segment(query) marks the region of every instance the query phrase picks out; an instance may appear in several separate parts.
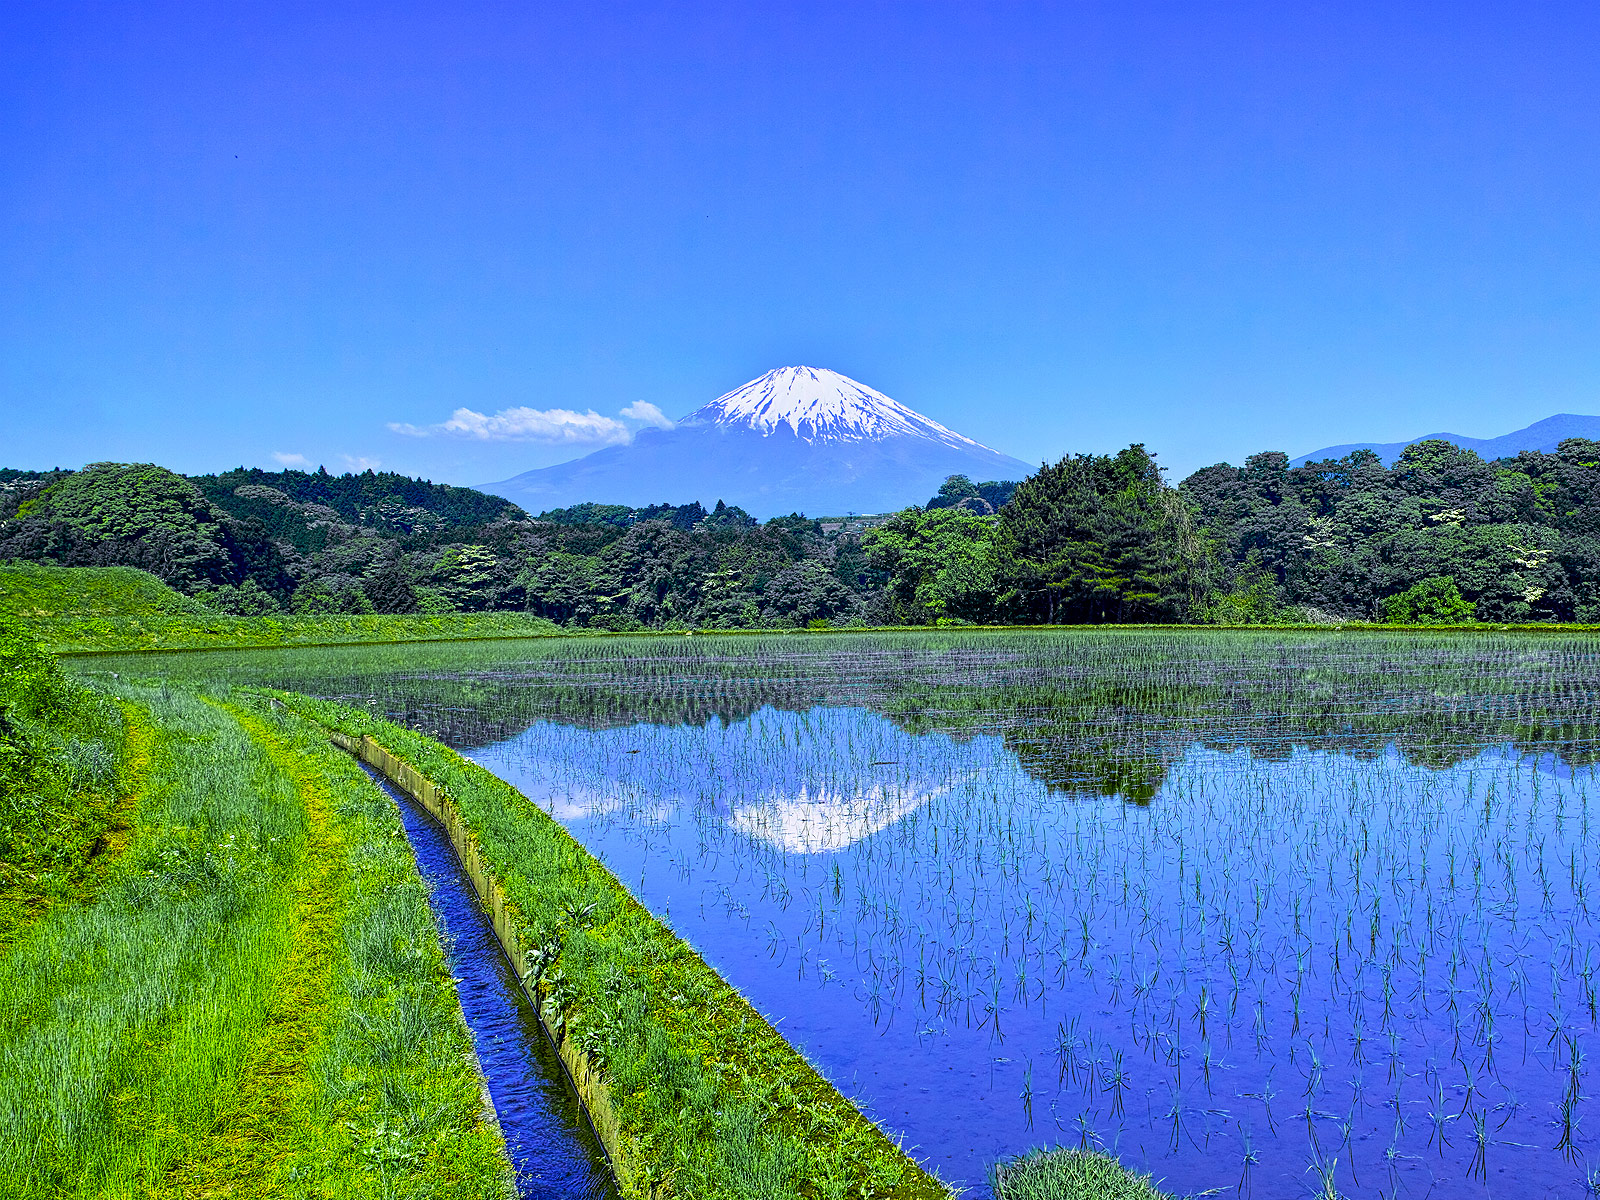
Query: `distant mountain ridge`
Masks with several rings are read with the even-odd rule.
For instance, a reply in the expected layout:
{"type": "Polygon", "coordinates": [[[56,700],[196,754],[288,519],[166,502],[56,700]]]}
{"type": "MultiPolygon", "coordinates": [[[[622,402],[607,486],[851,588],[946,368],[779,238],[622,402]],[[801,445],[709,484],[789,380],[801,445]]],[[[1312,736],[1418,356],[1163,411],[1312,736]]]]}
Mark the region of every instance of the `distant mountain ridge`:
{"type": "Polygon", "coordinates": [[[798,511],[813,516],[886,511],[925,501],[950,474],[964,474],[981,480],[1025,478],[1031,466],[968,438],[867,386],[831,370],[796,365],[772,370],[690,413],[670,429],[641,431],[630,444],[604,448],[577,460],[527,472],[480,489],[509,499],[533,513],[588,502],[631,505],[726,501],[762,518],[798,511]]]}
{"type": "Polygon", "coordinates": [[[1424,440],[1442,440],[1474,451],[1487,460],[1513,456],[1524,451],[1552,452],[1565,438],[1578,437],[1600,440],[1600,416],[1557,414],[1518,430],[1495,438],[1480,439],[1452,433],[1434,433],[1397,443],[1358,443],[1326,447],[1293,459],[1291,465],[1297,466],[1325,459],[1337,459],[1357,450],[1366,449],[1378,454],[1386,466],[1392,466],[1406,447],[1424,440]]]}

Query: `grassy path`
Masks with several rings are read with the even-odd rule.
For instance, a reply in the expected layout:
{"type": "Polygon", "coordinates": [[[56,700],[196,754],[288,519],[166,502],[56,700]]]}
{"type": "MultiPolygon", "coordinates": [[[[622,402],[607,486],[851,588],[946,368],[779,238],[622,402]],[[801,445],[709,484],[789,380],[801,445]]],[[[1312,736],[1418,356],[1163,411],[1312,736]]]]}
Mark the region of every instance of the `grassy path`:
{"type": "Polygon", "coordinates": [[[289,888],[294,898],[286,947],[262,1027],[244,1056],[237,1082],[206,1137],[172,1166],[165,1181],[167,1189],[180,1196],[258,1195],[308,1133],[306,1121],[314,1106],[315,1083],[310,1074],[313,1052],[326,1027],[338,936],[347,909],[348,859],[346,839],[334,813],[326,780],[259,719],[231,705],[227,710],[282,776],[291,782],[304,808],[307,838],[298,876],[289,888]]]}

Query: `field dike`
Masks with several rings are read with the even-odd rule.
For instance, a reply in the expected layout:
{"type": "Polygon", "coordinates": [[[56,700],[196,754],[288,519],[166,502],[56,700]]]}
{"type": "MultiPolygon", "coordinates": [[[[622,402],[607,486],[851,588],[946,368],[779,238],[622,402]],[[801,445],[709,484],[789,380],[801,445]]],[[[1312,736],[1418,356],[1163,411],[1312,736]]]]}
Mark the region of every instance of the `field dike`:
{"type": "Polygon", "coordinates": [[[952,1194],[835,1089],[699,956],[643,907],[575,839],[512,787],[435,742],[345,706],[277,692],[274,698],[327,727],[332,740],[412,797],[444,827],[545,1030],[553,1041],[610,1162],[622,1195],[633,1200],[684,1198],[944,1200],[952,1194]],[[536,826],[542,863],[508,845],[505,829],[536,826]],[[395,750],[426,760],[430,773],[450,776],[442,785],[395,750]],[[458,802],[470,794],[471,812],[458,802]]]}

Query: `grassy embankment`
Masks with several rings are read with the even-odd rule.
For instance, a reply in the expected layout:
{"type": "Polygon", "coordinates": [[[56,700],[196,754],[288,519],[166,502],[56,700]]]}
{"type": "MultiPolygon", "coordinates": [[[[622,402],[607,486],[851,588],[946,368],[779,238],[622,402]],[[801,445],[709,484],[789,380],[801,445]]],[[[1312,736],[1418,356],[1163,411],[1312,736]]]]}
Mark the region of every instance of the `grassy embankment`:
{"type": "Polygon", "coordinates": [[[110,698],[74,685],[12,630],[4,630],[6,671],[0,705],[5,774],[0,799],[7,876],[0,967],[0,1179],[6,1196],[448,1196],[474,1200],[508,1195],[510,1171],[498,1130],[484,1112],[471,1046],[394,803],[310,724],[243,712],[221,699],[159,686],[125,686],[110,698]]]}
{"type": "Polygon", "coordinates": [[[664,1185],[672,1195],[708,1200],[838,1200],[861,1197],[936,1200],[947,1192],[825,1081],[728,983],[628,894],[613,876],[557,823],[511,786],[433,740],[344,705],[284,694],[279,697],[295,711],[355,738],[369,736],[443,789],[465,819],[489,867],[504,887],[525,944],[536,947],[522,967],[532,973],[546,1019],[604,1070],[608,1104],[620,1127],[622,1171],[639,1191],[664,1185]]]}
{"type": "MultiPolygon", "coordinates": [[[[686,630],[643,630],[614,635],[602,630],[567,630],[543,618],[520,612],[360,615],[285,615],[247,618],[218,613],[171,589],[146,572],[127,567],[67,568],[50,564],[14,563],[0,565],[0,611],[25,623],[44,646],[56,653],[79,653],[368,644],[393,642],[452,641],[547,636],[604,636],[680,635],[686,630]]],[[[1122,629],[1257,629],[1275,632],[1312,631],[1597,631],[1600,625],[1550,624],[1396,625],[1350,622],[1338,625],[1202,626],[1115,626],[1122,629]]],[[[749,633],[763,635],[874,631],[862,628],[824,630],[774,629],[714,631],[722,634],[749,633]]],[[[987,629],[1031,630],[1092,628],[1084,626],[960,626],[946,628],[979,631],[987,629]]],[[[883,631],[909,632],[930,627],[892,626],[883,631]]]]}
{"type": "Polygon", "coordinates": [[[383,615],[284,615],[247,618],[218,613],[170,588],[146,572],[127,567],[67,568],[46,564],[14,563],[0,566],[0,611],[25,623],[41,643],[57,653],[112,650],[185,649],[367,643],[534,636],[556,632],[559,628],[544,618],[513,612],[383,615]]]}

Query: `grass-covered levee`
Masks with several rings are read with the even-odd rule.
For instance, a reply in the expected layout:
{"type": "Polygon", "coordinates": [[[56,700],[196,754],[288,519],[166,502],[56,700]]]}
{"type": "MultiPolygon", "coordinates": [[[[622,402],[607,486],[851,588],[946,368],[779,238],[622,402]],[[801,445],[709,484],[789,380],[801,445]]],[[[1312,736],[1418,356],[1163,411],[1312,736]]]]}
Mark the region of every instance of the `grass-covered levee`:
{"type": "Polygon", "coordinates": [[[484,1106],[470,1040],[395,806],[357,767],[307,724],[252,714],[222,695],[128,682],[90,690],[69,679],[13,625],[0,627],[0,1194],[7,1196],[333,1196],[502,1197],[513,1182],[499,1130],[484,1106]]]}

